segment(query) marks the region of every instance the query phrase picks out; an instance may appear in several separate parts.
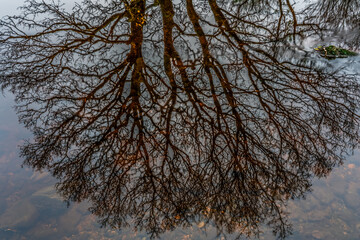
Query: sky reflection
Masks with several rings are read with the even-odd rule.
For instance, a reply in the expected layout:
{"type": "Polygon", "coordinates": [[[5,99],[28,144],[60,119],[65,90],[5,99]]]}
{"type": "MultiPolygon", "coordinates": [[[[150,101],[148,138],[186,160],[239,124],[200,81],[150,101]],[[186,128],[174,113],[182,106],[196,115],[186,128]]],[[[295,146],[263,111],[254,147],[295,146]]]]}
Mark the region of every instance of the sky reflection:
{"type": "MultiPolygon", "coordinates": [[[[18,145],[22,143],[23,139],[31,138],[30,134],[22,127],[17,124],[17,118],[10,106],[14,104],[9,93],[6,97],[0,99],[0,179],[1,189],[0,208],[0,237],[7,239],[19,239],[23,236],[27,239],[108,239],[126,238],[139,239],[147,238],[147,234],[134,232],[126,229],[119,232],[109,229],[99,229],[94,216],[88,215],[86,204],[73,204],[67,209],[60,197],[55,193],[52,186],[56,181],[45,173],[34,172],[26,168],[20,168],[21,160],[18,156],[18,145]]],[[[342,167],[334,171],[327,179],[315,180],[314,192],[306,194],[307,199],[290,202],[288,208],[291,213],[290,218],[294,225],[294,235],[289,239],[355,239],[359,237],[359,195],[359,167],[356,155],[342,167]]],[[[207,239],[216,238],[216,229],[212,223],[206,225],[203,221],[198,221],[197,225],[193,225],[184,230],[178,227],[174,232],[166,232],[162,238],[187,239],[207,239]],[[209,232],[205,234],[206,228],[209,232]]],[[[267,228],[260,237],[267,240],[272,238],[267,228]]],[[[233,176],[239,176],[238,171],[232,171],[233,176]]],[[[80,118],[90,118],[84,113],[80,118]]],[[[175,215],[175,220],[181,219],[180,215],[175,215]]],[[[169,134],[161,130],[158,134],[169,134]]],[[[213,64],[212,69],[218,69],[213,64]]],[[[138,63],[137,59],[134,63],[138,63]]]]}
{"type": "MultiPolygon", "coordinates": [[[[133,233],[130,228],[119,232],[109,229],[100,229],[94,216],[89,215],[86,204],[72,204],[69,209],[58,197],[54,192],[51,185],[56,182],[48,175],[44,173],[35,173],[27,168],[21,168],[21,159],[19,159],[17,145],[21,144],[22,140],[30,137],[29,133],[17,123],[17,118],[11,106],[14,104],[11,95],[7,93],[5,97],[1,96],[0,105],[0,238],[5,240],[16,239],[59,239],[95,239],[147,239],[147,235],[143,233],[133,233]]],[[[357,153],[348,159],[345,164],[332,172],[328,178],[315,181],[313,192],[306,195],[306,200],[290,201],[288,208],[291,212],[290,219],[294,225],[294,235],[288,239],[358,239],[360,235],[360,175],[359,154],[357,153]]],[[[211,226],[194,226],[188,230],[179,228],[172,232],[167,232],[162,239],[222,239],[216,236],[216,229],[211,226]]],[[[265,229],[265,233],[261,235],[259,239],[274,239],[270,231],[265,229]]]]}

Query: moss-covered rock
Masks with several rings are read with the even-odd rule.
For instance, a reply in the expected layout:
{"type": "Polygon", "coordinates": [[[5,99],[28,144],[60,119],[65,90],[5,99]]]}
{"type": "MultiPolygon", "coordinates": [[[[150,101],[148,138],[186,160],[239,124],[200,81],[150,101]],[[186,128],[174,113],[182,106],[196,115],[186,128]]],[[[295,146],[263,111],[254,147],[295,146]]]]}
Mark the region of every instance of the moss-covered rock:
{"type": "Polygon", "coordinates": [[[329,59],[340,58],[345,58],[350,56],[354,56],[359,55],[355,52],[353,52],[349,50],[338,47],[331,45],[329,46],[318,46],[318,47],[313,50],[315,50],[320,53],[321,56],[329,59]]]}

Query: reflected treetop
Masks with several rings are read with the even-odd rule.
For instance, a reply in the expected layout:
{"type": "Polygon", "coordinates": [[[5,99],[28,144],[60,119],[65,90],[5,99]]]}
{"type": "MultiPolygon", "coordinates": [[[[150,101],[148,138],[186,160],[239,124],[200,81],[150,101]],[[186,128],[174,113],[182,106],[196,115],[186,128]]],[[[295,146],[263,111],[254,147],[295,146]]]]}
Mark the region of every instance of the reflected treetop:
{"type": "MultiPolygon", "coordinates": [[[[121,228],[131,217],[139,228],[144,228],[154,236],[178,226],[188,226],[195,221],[213,221],[219,230],[248,235],[258,234],[260,224],[268,223],[280,237],[286,236],[291,228],[282,209],[287,199],[300,197],[310,189],[312,176],[324,176],[343,160],[343,154],[353,149],[358,142],[359,118],[356,111],[360,94],[357,76],[327,69],[318,63],[325,60],[307,57],[303,51],[295,50],[295,44],[307,36],[328,33],[333,19],[324,6],[343,9],[344,2],[338,4],[328,1],[313,4],[302,14],[298,13],[292,1],[258,0],[225,1],[119,0],[98,1],[84,0],[67,13],[60,3],[30,0],[24,5],[22,15],[4,18],[0,23],[0,51],[3,56],[0,61],[0,86],[15,93],[20,121],[34,133],[34,138],[21,148],[25,164],[39,170],[48,169],[58,180],[57,189],[70,201],[90,200],[92,206],[91,211],[100,217],[103,224],[121,228]]],[[[350,30],[358,27],[347,23],[359,21],[358,15],[344,15],[342,30],[350,30]]],[[[358,1],[347,1],[348,6],[358,8],[358,1]]]]}

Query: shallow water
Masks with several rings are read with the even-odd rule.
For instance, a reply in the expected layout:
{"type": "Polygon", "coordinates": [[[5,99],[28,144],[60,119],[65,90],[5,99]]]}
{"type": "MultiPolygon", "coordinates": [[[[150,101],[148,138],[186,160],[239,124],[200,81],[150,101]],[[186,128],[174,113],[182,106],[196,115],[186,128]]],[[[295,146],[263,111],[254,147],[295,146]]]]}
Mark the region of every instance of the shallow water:
{"type": "MultiPolygon", "coordinates": [[[[32,239],[36,240],[47,239],[84,239],[148,239],[149,235],[144,232],[133,231],[131,227],[119,231],[108,228],[100,228],[95,216],[90,214],[86,203],[72,203],[69,207],[54,190],[55,179],[45,172],[34,172],[30,169],[21,167],[22,160],[18,155],[18,145],[22,144],[24,139],[31,139],[31,134],[17,123],[17,118],[12,108],[14,104],[11,94],[5,93],[6,97],[0,96],[0,239],[10,240],[15,239],[32,239]]],[[[293,235],[287,239],[360,239],[360,152],[355,152],[354,156],[349,157],[343,166],[338,167],[326,178],[313,180],[313,191],[306,194],[306,198],[289,201],[286,209],[289,213],[289,218],[293,225],[293,235]]],[[[360,56],[343,59],[328,60],[322,59],[313,52],[313,48],[320,44],[335,44],[340,39],[335,36],[327,39],[322,42],[312,39],[305,40],[302,46],[297,46],[301,50],[309,53],[308,61],[313,61],[331,70],[337,69],[348,74],[360,74],[360,56]]],[[[225,235],[219,234],[213,224],[200,222],[188,228],[183,229],[179,227],[162,235],[162,239],[224,239],[225,235]]],[[[270,230],[264,227],[259,239],[275,239],[270,230]]],[[[292,58],[296,61],[294,54],[298,49],[283,56],[292,58]]],[[[227,239],[232,239],[236,235],[226,235],[227,239]]],[[[0,15],[9,14],[5,11],[0,11],[0,15]]],[[[15,3],[7,6],[14,9],[15,3]]],[[[347,37],[343,33],[342,38],[347,37]]]]}
{"type": "MultiPolygon", "coordinates": [[[[15,114],[12,108],[13,102],[10,94],[6,94],[5,98],[1,96],[0,108],[0,239],[82,239],[146,239],[150,236],[143,232],[133,232],[131,228],[125,229],[119,232],[111,229],[99,228],[96,217],[89,214],[85,203],[77,204],[71,204],[69,208],[56,193],[53,188],[55,180],[46,173],[34,172],[27,168],[21,168],[21,160],[18,156],[18,145],[22,143],[23,139],[29,138],[30,134],[18,124],[15,114]]],[[[288,205],[288,209],[295,233],[287,239],[360,239],[360,155],[357,151],[353,156],[349,157],[345,164],[335,169],[326,179],[314,180],[313,192],[307,194],[306,199],[290,201],[288,205]]],[[[221,239],[213,226],[200,223],[190,228],[184,229],[179,228],[172,232],[165,233],[162,239],[221,239]]],[[[270,231],[265,229],[259,239],[274,239],[270,231]]],[[[231,235],[227,237],[231,239],[231,235]]]]}

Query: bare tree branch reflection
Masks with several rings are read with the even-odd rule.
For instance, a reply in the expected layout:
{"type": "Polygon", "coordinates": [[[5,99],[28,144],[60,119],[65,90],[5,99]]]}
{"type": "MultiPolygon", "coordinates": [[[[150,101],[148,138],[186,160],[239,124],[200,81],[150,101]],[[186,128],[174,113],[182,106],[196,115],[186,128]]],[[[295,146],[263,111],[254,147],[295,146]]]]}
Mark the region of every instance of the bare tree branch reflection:
{"type": "Polygon", "coordinates": [[[349,0],[345,1],[335,0],[327,0],[323,1],[317,1],[311,4],[305,10],[307,20],[304,21],[316,22],[319,27],[322,31],[317,32],[320,33],[324,33],[324,31],[326,36],[330,33],[334,33],[343,37],[347,45],[350,45],[350,47],[358,49],[360,42],[360,2],[356,0],[349,0]]]}
{"type": "Polygon", "coordinates": [[[34,140],[27,143],[22,148],[25,164],[37,169],[48,169],[58,180],[58,190],[70,201],[91,200],[91,211],[101,218],[103,224],[121,228],[127,224],[128,217],[135,219],[137,227],[145,229],[154,236],[178,226],[188,226],[195,221],[213,221],[219,230],[247,235],[258,234],[260,224],[268,223],[280,237],[284,237],[291,231],[282,208],[288,199],[300,197],[309,190],[312,176],[326,176],[334,166],[342,162],[344,153],[354,148],[358,141],[359,116],[355,113],[358,102],[359,86],[357,76],[329,71],[313,64],[300,63],[279,55],[277,49],[285,45],[288,39],[312,33],[321,26],[313,22],[300,22],[291,1],[183,1],[159,0],[147,2],[143,0],[119,1],[84,1],[69,14],[59,4],[29,0],[20,16],[9,17],[1,22],[0,50],[4,57],[0,61],[1,70],[0,85],[16,94],[20,119],[35,135],[34,140]]]}

